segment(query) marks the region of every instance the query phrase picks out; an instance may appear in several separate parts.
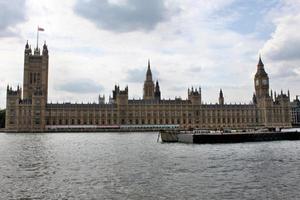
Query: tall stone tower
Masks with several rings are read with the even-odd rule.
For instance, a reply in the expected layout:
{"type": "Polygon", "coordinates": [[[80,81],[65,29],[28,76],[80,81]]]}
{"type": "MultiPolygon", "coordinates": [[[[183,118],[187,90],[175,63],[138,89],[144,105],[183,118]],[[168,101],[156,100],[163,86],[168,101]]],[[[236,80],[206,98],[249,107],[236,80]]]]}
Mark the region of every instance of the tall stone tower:
{"type": "Polygon", "coordinates": [[[261,59],[261,56],[259,56],[259,60],[257,66],[257,71],[254,78],[255,91],[255,95],[253,95],[253,103],[257,106],[258,110],[258,121],[265,127],[289,127],[291,123],[290,116],[290,100],[288,95],[282,93],[277,96],[273,99],[273,94],[270,95],[269,90],[269,78],[264,68],[264,65],[261,59]]]}
{"type": "Polygon", "coordinates": [[[259,56],[259,61],[257,65],[257,71],[255,75],[254,81],[255,87],[255,91],[257,100],[259,101],[261,99],[270,97],[269,96],[269,78],[267,73],[265,72],[264,65],[261,59],[261,56],[259,56]]]}
{"type": "Polygon", "coordinates": [[[150,66],[150,60],[148,60],[148,67],[146,75],[146,79],[144,83],[143,94],[143,99],[147,100],[152,99],[154,99],[154,83],[152,78],[152,74],[150,66]]]}
{"type": "Polygon", "coordinates": [[[262,124],[267,127],[271,127],[272,125],[271,109],[272,109],[273,102],[269,94],[269,78],[264,68],[264,65],[262,61],[261,56],[259,56],[259,60],[257,66],[257,70],[254,79],[255,93],[253,101],[255,99],[257,107],[259,108],[259,117],[262,124]]]}
{"type": "Polygon", "coordinates": [[[24,72],[23,89],[24,89],[23,96],[23,100],[27,99],[31,100],[32,106],[32,113],[31,117],[32,127],[31,126],[32,131],[44,131],[46,123],[46,108],[48,93],[48,63],[49,59],[47,46],[45,41],[42,52],[41,54],[38,46],[35,48],[33,56],[29,51],[27,54],[27,47],[25,50],[24,72]]]}
{"type": "Polygon", "coordinates": [[[48,92],[48,49],[46,43],[43,46],[42,54],[38,46],[35,48],[33,54],[31,48],[27,42],[25,46],[24,59],[24,64],[23,97],[22,95],[22,91],[19,86],[16,91],[9,87],[7,88],[7,92],[6,117],[8,120],[6,124],[6,131],[31,132],[40,132],[45,130],[46,120],[46,108],[48,92]]]}
{"type": "Polygon", "coordinates": [[[24,66],[23,89],[23,99],[31,99],[33,96],[34,91],[38,91],[42,92],[46,102],[47,102],[48,92],[48,63],[49,59],[48,54],[48,49],[46,43],[43,46],[42,54],[40,54],[40,50],[37,46],[34,51],[34,54],[32,54],[31,47],[30,48],[27,41],[26,47],[25,45],[24,66]]]}

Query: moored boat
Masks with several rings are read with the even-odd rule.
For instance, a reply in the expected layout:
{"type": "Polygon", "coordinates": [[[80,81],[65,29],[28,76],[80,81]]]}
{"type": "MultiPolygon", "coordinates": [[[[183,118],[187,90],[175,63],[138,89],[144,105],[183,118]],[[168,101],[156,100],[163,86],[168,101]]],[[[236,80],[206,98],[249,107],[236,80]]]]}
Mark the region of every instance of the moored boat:
{"type": "Polygon", "coordinates": [[[211,131],[205,130],[181,131],[177,130],[171,131],[164,131],[160,132],[162,142],[172,142],[193,143],[203,144],[208,143],[228,143],[251,142],[267,141],[286,140],[300,140],[300,131],[298,130],[289,129],[277,131],[273,130],[269,130],[265,129],[266,130],[242,130],[234,131],[236,130],[228,131],[211,131]]]}

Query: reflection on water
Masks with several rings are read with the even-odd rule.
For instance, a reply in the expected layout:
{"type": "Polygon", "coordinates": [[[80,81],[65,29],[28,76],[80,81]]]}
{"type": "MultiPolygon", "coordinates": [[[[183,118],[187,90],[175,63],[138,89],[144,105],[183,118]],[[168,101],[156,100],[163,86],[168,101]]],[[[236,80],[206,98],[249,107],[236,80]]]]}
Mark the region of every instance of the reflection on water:
{"type": "Polygon", "coordinates": [[[157,134],[153,133],[84,133],[28,134],[8,134],[0,133],[0,199],[98,199],[235,199],[297,199],[300,195],[299,187],[300,183],[300,141],[286,141],[272,142],[210,145],[162,144],[156,142],[157,134]]]}

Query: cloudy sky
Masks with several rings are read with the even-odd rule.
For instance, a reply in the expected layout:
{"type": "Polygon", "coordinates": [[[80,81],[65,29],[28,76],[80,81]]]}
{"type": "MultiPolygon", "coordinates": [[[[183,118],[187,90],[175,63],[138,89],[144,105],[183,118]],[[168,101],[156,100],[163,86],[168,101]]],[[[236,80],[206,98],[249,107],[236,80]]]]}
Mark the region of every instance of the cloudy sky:
{"type": "Polygon", "coordinates": [[[290,89],[292,97],[299,93],[300,73],[300,0],[294,0],[184,0],[81,0],[53,0],[49,1],[43,0],[0,0],[0,108],[5,106],[6,85],[9,84],[15,87],[23,82],[23,72],[24,46],[27,39],[32,46],[36,46],[36,29],[38,25],[46,30],[40,34],[40,42],[47,41],[50,56],[49,75],[49,101],[56,102],[91,102],[96,101],[99,94],[105,94],[108,99],[114,84],[119,84],[122,89],[128,84],[130,98],[142,98],[142,91],[148,59],[150,58],[154,79],[159,79],[163,98],[187,97],[187,87],[202,87],[203,102],[216,103],[219,89],[223,89],[226,102],[250,102],[253,92],[253,76],[255,72],[259,53],[261,53],[266,69],[270,77],[271,88],[278,91],[290,89]]]}

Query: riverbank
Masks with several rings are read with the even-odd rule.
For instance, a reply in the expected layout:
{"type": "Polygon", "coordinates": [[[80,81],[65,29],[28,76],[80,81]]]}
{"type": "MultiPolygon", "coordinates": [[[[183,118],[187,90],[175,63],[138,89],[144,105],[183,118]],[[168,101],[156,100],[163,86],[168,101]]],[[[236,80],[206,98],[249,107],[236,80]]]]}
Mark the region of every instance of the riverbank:
{"type": "MultiPolygon", "coordinates": [[[[158,132],[164,130],[173,130],[180,131],[185,129],[175,128],[154,128],[148,127],[146,128],[99,128],[101,129],[95,128],[78,128],[74,129],[74,128],[69,129],[63,128],[52,129],[48,129],[44,131],[34,131],[36,132],[28,131],[21,131],[21,133],[69,133],[74,132],[78,133],[85,132],[95,132],[95,133],[99,132],[103,133],[110,132],[158,132]]],[[[16,131],[6,131],[5,128],[1,128],[0,131],[0,132],[11,133],[19,133],[16,131]]],[[[300,131],[300,127],[293,127],[288,130],[298,130],[299,133],[300,131]]]]}
{"type": "Polygon", "coordinates": [[[139,129],[141,130],[133,129],[93,129],[87,130],[89,129],[79,130],[58,130],[54,130],[38,131],[34,132],[24,131],[20,132],[12,131],[5,131],[5,129],[1,129],[0,132],[5,133],[123,133],[130,132],[134,133],[141,132],[158,132],[161,130],[157,129],[139,129]]]}

